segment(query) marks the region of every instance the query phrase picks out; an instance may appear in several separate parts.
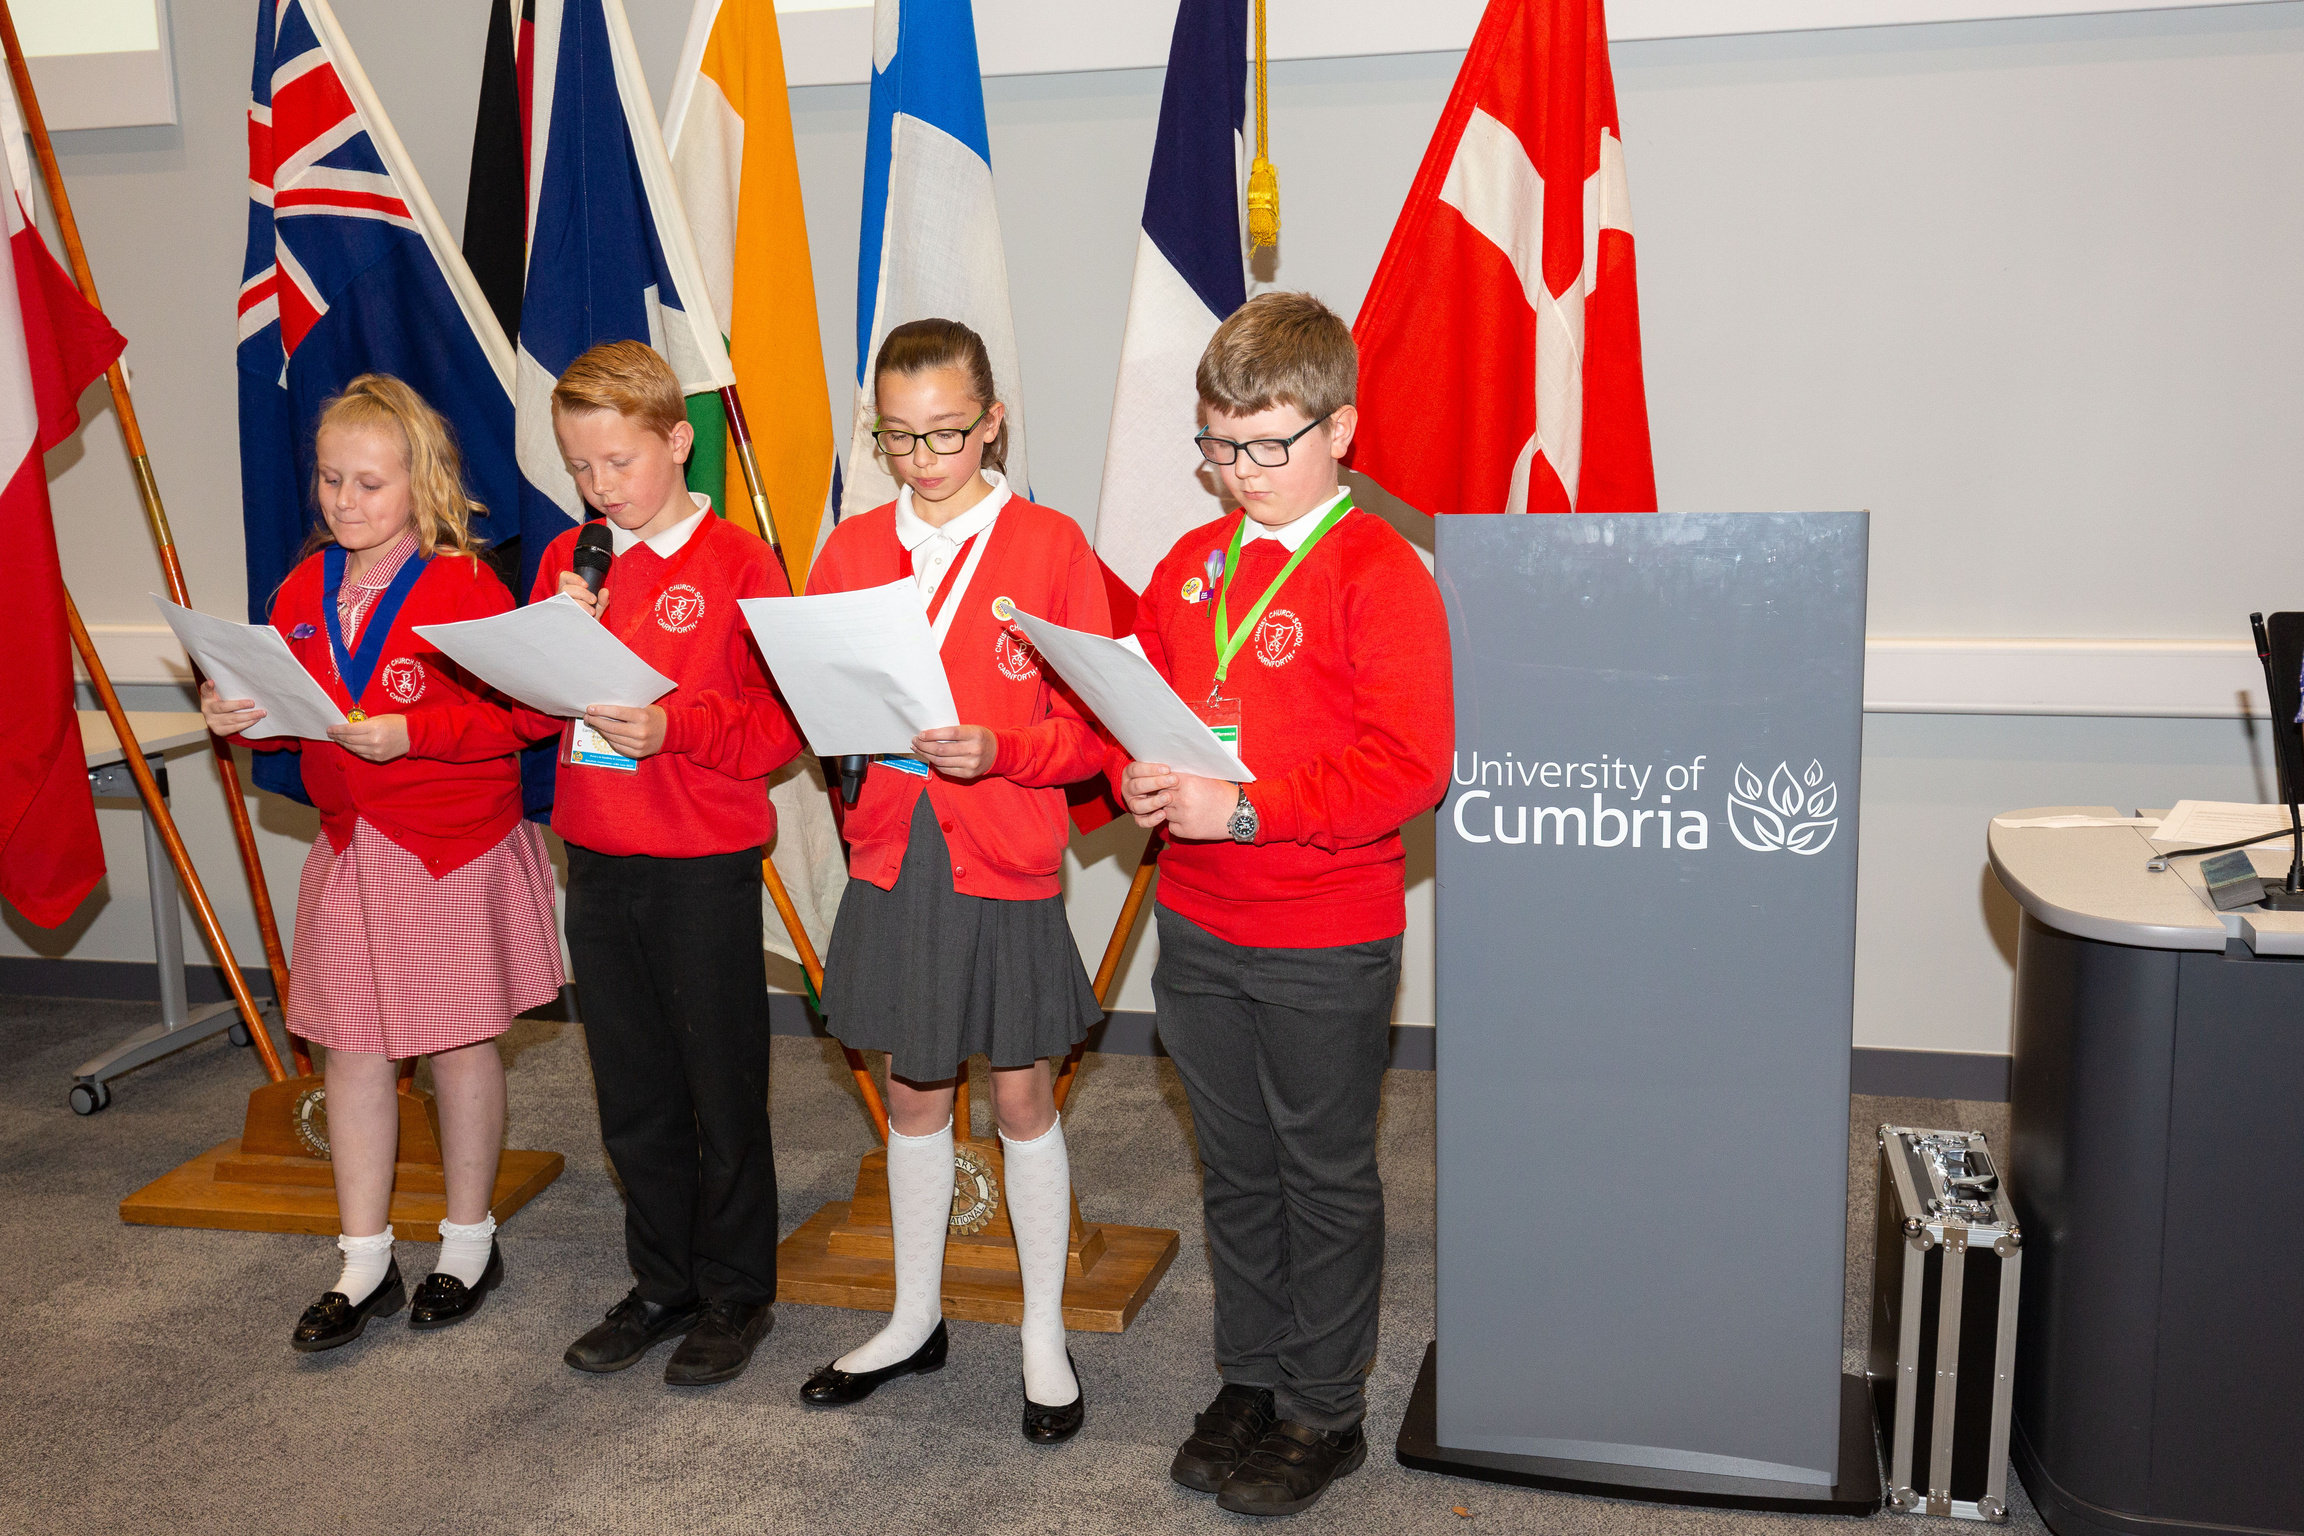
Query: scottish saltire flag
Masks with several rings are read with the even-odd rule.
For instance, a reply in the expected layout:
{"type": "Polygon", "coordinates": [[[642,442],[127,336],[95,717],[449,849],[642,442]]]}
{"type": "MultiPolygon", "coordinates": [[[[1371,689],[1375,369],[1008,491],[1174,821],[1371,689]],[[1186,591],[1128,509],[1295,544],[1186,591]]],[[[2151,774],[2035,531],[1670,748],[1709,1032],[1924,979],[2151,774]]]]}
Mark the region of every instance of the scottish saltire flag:
{"type": "Polygon", "coordinates": [[[1246,301],[1246,276],[1240,189],[1246,104],[1247,0],[1183,0],[1175,23],[1145,201],[1099,501],[1095,548],[1109,570],[1139,594],[1159,562],[1185,533],[1220,516],[1222,508],[1191,439],[1198,425],[1195,368],[1217,325],[1246,301]]]}
{"type": "MultiPolygon", "coordinates": [[[[614,340],[645,340],[668,359],[689,398],[700,447],[718,460],[726,433],[716,392],[734,379],[621,0],[534,0],[528,255],[517,351],[517,417],[523,597],[547,544],[582,517],[580,499],[554,441],[548,397],[560,373],[590,346],[614,340]]],[[[717,494],[724,489],[718,474],[701,484],[692,465],[690,483],[717,494]]]]}
{"type": "MultiPolygon", "coordinates": [[[[385,116],[325,0],[260,0],[248,120],[249,190],[247,255],[238,300],[240,453],[250,616],[260,623],[319,513],[311,495],[315,425],[321,404],[362,372],[386,371],[405,380],[445,415],[457,434],[471,491],[486,509],[474,518],[475,533],[490,542],[517,531],[521,484],[514,461],[513,350],[385,116]]],[[[258,784],[301,797],[294,753],[265,753],[255,759],[258,784]]]]}
{"type": "Polygon", "coordinates": [[[1023,402],[1004,254],[995,204],[977,50],[969,0],[876,0],[857,293],[857,390],[840,504],[842,516],[892,501],[896,486],[873,452],[869,367],[885,333],[905,321],[936,316],[960,320],[981,334],[991,355],[996,389],[1007,408],[1007,480],[1021,492],[1029,489],[1023,402]]]}

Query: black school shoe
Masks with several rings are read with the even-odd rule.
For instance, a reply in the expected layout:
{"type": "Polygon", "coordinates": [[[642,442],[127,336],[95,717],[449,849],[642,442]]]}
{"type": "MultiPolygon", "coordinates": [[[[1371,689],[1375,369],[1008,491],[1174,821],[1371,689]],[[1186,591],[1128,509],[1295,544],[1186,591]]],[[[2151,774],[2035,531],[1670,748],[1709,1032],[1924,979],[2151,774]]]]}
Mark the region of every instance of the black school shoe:
{"type": "Polygon", "coordinates": [[[685,1334],[696,1326],[703,1313],[703,1302],[693,1301],[677,1306],[661,1306],[644,1300],[636,1287],[606,1314],[605,1320],[572,1343],[564,1353],[564,1362],[575,1369],[596,1373],[616,1372],[632,1366],[664,1339],[685,1334]]]}
{"type": "Polygon", "coordinates": [[[1194,1432],[1177,1452],[1169,1473],[1175,1482],[1201,1492],[1218,1493],[1227,1477],[1245,1460],[1277,1418],[1273,1395],[1269,1389],[1240,1385],[1225,1385],[1205,1411],[1195,1416],[1194,1432]]]}
{"type": "Polygon", "coordinates": [[[1323,1432],[1286,1419],[1273,1426],[1220,1488],[1218,1506],[1234,1513],[1264,1516],[1290,1515],[1312,1506],[1333,1481],[1358,1469],[1365,1461],[1366,1441],[1360,1425],[1339,1433],[1323,1432]]]}
{"type": "Polygon", "coordinates": [[[948,1330],[941,1320],[930,1336],[912,1356],[882,1369],[854,1373],[840,1370],[835,1363],[820,1369],[800,1388],[800,1399],[805,1405],[821,1407],[847,1406],[868,1397],[881,1383],[906,1375],[931,1373],[943,1368],[948,1358],[948,1330]]]}
{"type": "Polygon", "coordinates": [[[1022,1419],[1022,1432],[1025,1439],[1035,1444],[1050,1445],[1061,1443],[1075,1435],[1084,1423],[1085,1391],[1076,1365],[1067,1349],[1067,1362],[1075,1378],[1076,1396],[1072,1402],[1054,1407],[1033,1402],[1026,1390],[1022,1419]]]}
{"type": "Polygon", "coordinates": [[[663,1378],[670,1385],[708,1385],[730,1380],[743,1373],[759,1341],[773,1328],[773,1311],[770,1303],[746,1303],[712,1299],[704,1303],[703,1314],[668,1362],[663,1378]]]}
{"type": "Polygon", "coordinates": [[[492,1240],[491,1251],[483,1272],[475,1284],[468,1286],[458,1277],[438,1271],[429,1274],[416,1291],[410,1311],[410,1328],[417,1331],[442,1329],[462,1321],[479,1308],[487,1293],[503,1283],[504,1271],[500,1248],[492,1240]]]}
{"type": "Polygon", "coordinates": [[[318,1352],[340,1347],[359,1337],[371,1319],[393,1316],[406,1304],[407,1296],[396,1258],[389,1262],[387,1272],[376,1288],[362,1301],[354,1304],[345,1293],[330,1289],[304,1311],[292,1335],[291,1347],[298,1352],[318,1352]]]}

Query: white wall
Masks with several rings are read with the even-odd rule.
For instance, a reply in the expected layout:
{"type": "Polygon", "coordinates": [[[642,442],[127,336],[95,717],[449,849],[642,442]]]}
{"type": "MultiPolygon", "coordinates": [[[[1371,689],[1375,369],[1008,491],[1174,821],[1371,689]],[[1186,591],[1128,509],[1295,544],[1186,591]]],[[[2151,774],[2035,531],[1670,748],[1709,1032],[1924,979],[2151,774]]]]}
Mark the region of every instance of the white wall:
{"type": "MultiPolygon", "coordinates": [[[[2249,608],[2294,606],[2295,516],[2304,321],[2291,256],[2304,242],[2304,178],[2280,147],[2304,141],[2304,3],[1629,44],[1614,50],[1638,232],[1648,381],[1662,501],[1668,509],[1871,507],[1874,635],[2236,640],[2249,608]]],[[[1856,1039],[1867,1046],[1994,1051],[2006,1045],[2008,916],[1981,863],[1984,818],[2011,805],[2259,796],[2264,752],[2240,721],[1874,714],[1867,729],[1856,1039]]],[[[241,602],[229,299],[239,274],[246,35],[177,21],[183,127],[69,135],[60,144],[108,303],[131,340],[147,427],[197,599],[218,612],[241,602]]],[[[1161,75],[1128,70],[992,79],[985,89],[1041,499],[1091,519],[1161,75]]],[[[1286,225],[1272,282],[1313,289],[1348,315],[1357,307],[1454,75],[1456,54],[1275,62],[1271,122],[1286,225]]],[[[459,226],[483,16],[446,0],[344,0],[342,19],[451,226],[459,226]]],[[[152,566],[110,423],[93,408],[90,428],[51,458],[68,574],[91,621],[145,625],[152,566]]],[[[853,290],[865,89],[823,85],[792,95],[835,411],[853,386],[853,290]]],[[[1087,839],[1072,889],[1076,930],[1093,965],[1135,858],[1134,832],[1087,839]]],[[[131,840],[116,855],[110,897],[70,953],[141,958],[142,891],[131,840]]],[[[1430,1020],[1429,827],[1418,830],[1404,1022],[1430,1020]]],[[[687,7],[660,0],[630,7],[660,97],[687,7]]],[[[1148,1009],[1149,941],[1134,954],[1117,1006],[1148,1009]]],[[[229,909],[239,880],[223,842],[204,863],[229,909]]],[[[275,863],[294,868],[294,819],[273,810],[275,863]]],[[[207,789],[178,793],[190,823],[222,815],[207,789]]]]}

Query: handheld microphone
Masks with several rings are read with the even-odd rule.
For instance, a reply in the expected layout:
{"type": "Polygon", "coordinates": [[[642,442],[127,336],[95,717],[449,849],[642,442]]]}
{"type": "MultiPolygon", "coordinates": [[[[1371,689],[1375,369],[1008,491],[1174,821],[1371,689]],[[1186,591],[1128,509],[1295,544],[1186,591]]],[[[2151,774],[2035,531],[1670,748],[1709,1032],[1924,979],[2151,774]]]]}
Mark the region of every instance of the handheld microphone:
{"type": "Polygon", "coordinates": [[[587,523],[579,534],[572,557],[572,569],[585,583],[589,592],[595,596],[600,592],[614,558],[610,526],[604,518],[587,523]]]}
{"type": "Polygon", "coordinates": [[[836,766],[838,784],[843,803],[852,807],[857,803],[870,761],[866,754],[839,756],[836,766]]]}

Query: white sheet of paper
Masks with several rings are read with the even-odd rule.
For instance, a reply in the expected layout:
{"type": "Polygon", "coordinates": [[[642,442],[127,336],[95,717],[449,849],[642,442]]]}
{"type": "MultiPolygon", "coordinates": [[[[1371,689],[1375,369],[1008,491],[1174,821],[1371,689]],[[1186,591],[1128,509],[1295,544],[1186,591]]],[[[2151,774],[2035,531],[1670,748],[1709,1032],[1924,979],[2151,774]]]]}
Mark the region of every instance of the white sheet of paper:
{"type": "Polygon", "coordinates": [[[248,625],[210,616],[150,594],[180,643],[225,699],[251,698],[267,715],[242,734],[251,739],[286,737],[326,740],[329,727],[345,723],[346,716],[292,652],[279,632],[269,625],[248,625]]]}
{"type": "Polygon", "coordinates": [[[2185,800],[2178,802],[2162,820],[2158,830],[2148,835],[2155,842],[2206,845],[2290,830],[2290,815],[2287,806],[2185,800]]]}
{"type": "Polygon", "coordinates": [[[922,731],[961,723],[915,582],[907,581],[841,593],[739,601],[767,664],[813,751],[820,757],[859,754],[910,755],[912,739],[922,731]]]}
{"type": "Polygon", "coordinates": [[[2124,826],[2157,827],[2161,825],[2160,819],[2152,817],[2108,817],[2073,813],[2030,818],[1994,817],[1993,824],[2004,828],[2061,829],[2124,826]]]}
{"type": "Polygon", "coordinates": [[[1066,628],[1018,610],[1016,617],[1042,657],[1048,661],[1136,761],[1161,763],[1181,772],[1237,783],[1253,782],[1254,776],[1163,679],[1134,642],[1066,628]]]}
{"type": "Polygon", "coordinates": [[[415,626],[415,632],[477,678],[535,710],[565,718],[578,718],[589,705],[648,705],[675,687],[673,680],[657,672],[570,597],[559,595],[482,620],[415,626]]]}

